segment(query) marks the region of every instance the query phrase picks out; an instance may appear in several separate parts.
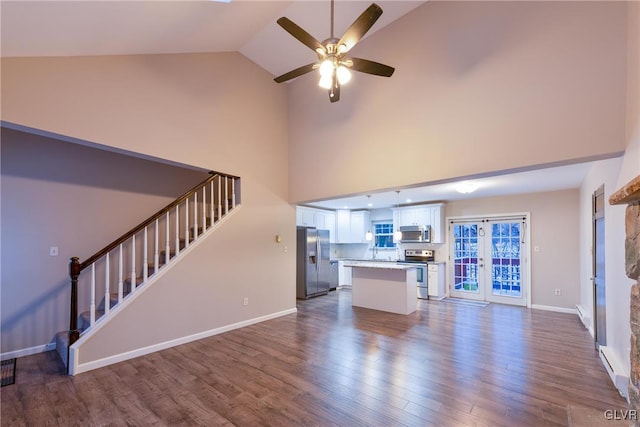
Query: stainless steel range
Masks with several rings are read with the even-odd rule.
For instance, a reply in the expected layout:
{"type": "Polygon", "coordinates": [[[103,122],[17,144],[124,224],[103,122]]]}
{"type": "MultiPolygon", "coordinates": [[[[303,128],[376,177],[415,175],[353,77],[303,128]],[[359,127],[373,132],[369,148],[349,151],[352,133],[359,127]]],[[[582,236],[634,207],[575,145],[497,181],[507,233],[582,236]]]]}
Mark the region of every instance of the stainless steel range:
{"type": "Polygon", "coordinates": [[[422,299],[428,299],[427,267],[427,263],[435,261],[435,251],[430,249],[406,249],[404,253],[404,260],[399,260],[398,263],[415,265],[417,274],[417,298],[422,299]]]}

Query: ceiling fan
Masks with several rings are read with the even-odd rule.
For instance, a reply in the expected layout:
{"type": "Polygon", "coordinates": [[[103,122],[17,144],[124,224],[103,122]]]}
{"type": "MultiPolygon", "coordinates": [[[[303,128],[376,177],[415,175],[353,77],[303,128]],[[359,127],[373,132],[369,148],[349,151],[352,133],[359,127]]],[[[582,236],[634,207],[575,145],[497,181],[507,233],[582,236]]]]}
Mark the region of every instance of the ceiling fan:
{"type": "Polygon", "coordinates": [[[288,72],[274,79],[278,84],[287,81],[319,68],[321,76],[319,86],[328,90],[330,101],[337,102],[340,98],[340,86],[348,82],[351,76],[349,69],[369,74],[387,77],[391,76],[395,70],[394,68],[377,62],[359,58],[346,56],[347,52],[364,36],[382,14],[383,10],[375,3],[371,4],[351,25],[345,32],[340,39],[334,38],[334,0],[331,0],[331,36],[321,43],[303,29],[286,17],[279,18],[277,22],[281,27],[306,46],[315,51],[318,57],[318,62],[305,65],[288,72]]]}

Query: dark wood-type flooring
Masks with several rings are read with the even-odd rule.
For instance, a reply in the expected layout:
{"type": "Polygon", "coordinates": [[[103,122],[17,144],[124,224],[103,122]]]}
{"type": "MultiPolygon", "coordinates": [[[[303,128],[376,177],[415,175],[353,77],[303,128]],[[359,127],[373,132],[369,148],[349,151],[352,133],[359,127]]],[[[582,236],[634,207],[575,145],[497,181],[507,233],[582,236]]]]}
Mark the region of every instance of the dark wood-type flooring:
{"type": "Polygon", "coordinates": [[[55,351],[17,359],[17,384],[1,388],[0,418],[3,426],[77,425],[82,426],[114,425],[293,426],[570,426],[569,412],[619,410],[627,409],[626,403],[615,390],[594,350],[592,339],[575,315],[493,304],[485,308],[422,300],[416,313],[406,316],[351,307],[351,292],[342,290],[326,296],[299,302],[297,313],[71,377],[66,376],[55,351]]]}

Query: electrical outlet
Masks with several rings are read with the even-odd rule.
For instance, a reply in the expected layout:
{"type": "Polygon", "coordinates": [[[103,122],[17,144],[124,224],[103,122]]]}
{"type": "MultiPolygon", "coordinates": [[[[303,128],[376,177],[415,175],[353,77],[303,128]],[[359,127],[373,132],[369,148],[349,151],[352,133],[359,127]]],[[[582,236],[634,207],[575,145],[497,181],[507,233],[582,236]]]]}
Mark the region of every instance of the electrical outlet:
{"type": "Polygon", "coordinates": [[[555,288],[554,293],[556,296],[560,296],[561,294],[561,289],[556,289],[555,288]]]}
{"type": "Polygon", "coordinates": [[[243,300],[243,304],[244,306],[248,306],[249,304],[249,300],[246,296],[243,300]]]}
{"type": "Polygon", "coordinates": [[[49,248],[49,255],[53,257],[59,255],[59,248],[55,246],[53,246],[49,248]]]}

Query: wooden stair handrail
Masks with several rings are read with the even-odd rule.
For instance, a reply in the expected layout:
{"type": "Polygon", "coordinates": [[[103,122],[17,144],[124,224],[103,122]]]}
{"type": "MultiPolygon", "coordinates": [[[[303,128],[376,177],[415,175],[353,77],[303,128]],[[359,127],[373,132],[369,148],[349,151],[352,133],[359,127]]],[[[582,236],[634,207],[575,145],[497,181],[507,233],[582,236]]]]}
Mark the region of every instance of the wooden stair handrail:
{"type": "Polygon", "coordinates": [[[117,247],[122,243],[129,239],[132,235],[137,233],[142,230],[147,226],[187,198],[191,196],[198,190],[219,176],[228,177],[232,179],[238,178],[232,175],[210,172],[211,176],[202,182],[193,187],[181,196],[145,220],[99,251],[80,264],[80,272],[117,247]]]}
{"type": "MultiPolygon", "coordinates": [[[[230,178],[232,181],[240,178],[232,175],[211,171],[209,177],[189,190],[166,206],[93,255],[80,264],[79,257],[74,257],[70,258],[69,271],[71,282],[70,325],[68,334],[67,355],[67,373],[69,373],[70,366],[69,361],[70,353],[69,348],[80,338],[80,332],[78,329],[78,279],[82,271],[93,264],[104,256],[108,254],[117,247],[134,236],[141,231],[180,204],[217,178],[230,178]]],[[[227,205],[229,200],[224,200],[227,205]]],[[[227,212],[228,204],[224,211],[227,212]]],[[[213,224],[213,217],[210,222],[213,224]]],[[[235,197],[232,193],[231,198],[235,197]]]]}

